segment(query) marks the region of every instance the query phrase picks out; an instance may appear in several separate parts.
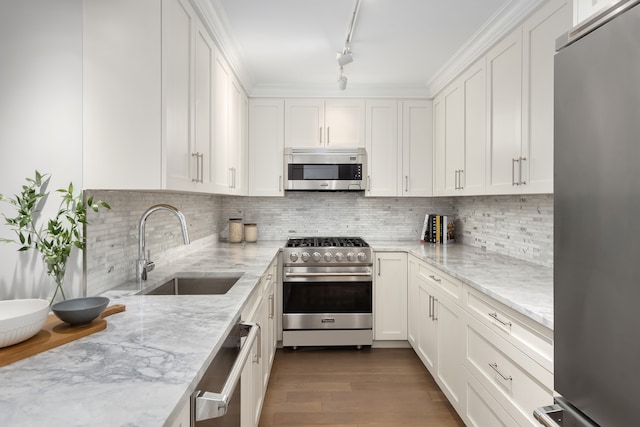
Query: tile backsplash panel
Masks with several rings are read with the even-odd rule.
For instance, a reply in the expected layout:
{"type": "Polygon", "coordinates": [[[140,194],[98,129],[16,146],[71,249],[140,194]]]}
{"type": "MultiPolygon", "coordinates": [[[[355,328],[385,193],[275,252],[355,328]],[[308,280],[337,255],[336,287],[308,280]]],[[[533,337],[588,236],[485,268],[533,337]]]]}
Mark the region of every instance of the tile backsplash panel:
{"type": "Polygon", "coordinates": [[[553,194],[543,194],[541,195],[459,197],[454,199],[454,212],[457,219],[456,224],[457,240],[465,244],[482,248],[548,267],[553,267],[553,194]]]}
{"type": "Polygon", "coordinates": [[[258,224],[258,239],[271,240],[284,240],[289,237],[318,236],[358,236],[368,240],[419,240],[425,214],[432,213],[451,214],[453,210],[450,198],[368,198],[359,193],[341,192],[290,192],[283,198],[257,197],[239,197],[223,196],[222,215],[218,228],[224,230],[225,222],[230,218],[242,218],[246,222],[254,222],[258,224]]]}
{"type": "Polygon", "coordinates": [[[281,198],[224,196],[159,192],[88,190],[88,194],[108,202],[112,207],[111,211],[90,212],[88,217],[86,261],[87,295],[99,294],[135,277],[135,262],[138,257],[138,223],[143,212],[154,204],[167,203],[175,206],[183,212],[187,221],[192,244],[184,247],[178,221],[172,213],[161,211],[152,214],[147,220],[147,249],[151,251],[151,259],[158,265],[187,254],[207,244],[227,238],[226,229],[229,218],[242,218],[244,222],[258,223],[258,240],[285,240],[289,237],[309,235],[343,235],[360,236],[367,240],[418,240],[426,213],[448,214],[456,217],[456,241],[546,266],[553,265],[553,195],[414,198],[368,198],[359,193],[339,192],[291,192],[281,198]]]}

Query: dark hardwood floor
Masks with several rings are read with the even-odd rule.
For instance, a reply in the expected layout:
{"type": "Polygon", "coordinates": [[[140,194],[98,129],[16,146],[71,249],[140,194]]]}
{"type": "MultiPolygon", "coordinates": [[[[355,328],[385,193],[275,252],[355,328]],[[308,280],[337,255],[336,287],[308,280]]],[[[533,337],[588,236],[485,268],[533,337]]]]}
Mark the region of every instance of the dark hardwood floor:
{"type": "Polygon", "coordinates": [[[278,349],[273,366],[260,421],[260,427],[306,427],[310,426],[341,427],[353,426],[380,427],[402,426],[411,427],[458,427],[464,424],[412,349],[369,349],[357,350],[353,348],[299,348],[298,350],[278,349]]]}

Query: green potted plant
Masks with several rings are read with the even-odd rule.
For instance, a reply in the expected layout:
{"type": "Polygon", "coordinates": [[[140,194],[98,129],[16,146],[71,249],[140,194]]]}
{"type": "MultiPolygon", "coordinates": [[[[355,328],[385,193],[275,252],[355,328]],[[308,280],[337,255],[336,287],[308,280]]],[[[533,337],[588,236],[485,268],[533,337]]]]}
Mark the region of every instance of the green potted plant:
{"type": "Polygon", "coordinates": [[[14,242],[20,245],[18,251],[26,251],[33,248],[40,253],[47,268],[47,274],[54,280],[56,287],[51,300],[52,305],[59,291],[62,299],[66,299],[63,287],[67,261],[74,246],[82,251],[85,247],[85,238],[83,234],[83,228],[87,223],[86,215],[88,207],[97,213],[100,207],[110,209],[109,205],[101,200],[95,200],[91,197],[84,203],[81,191],[75,196],[72,182],[66,189],[55,190],[61,194],[62,200],[56,215],[43,223],[44,219],[40,218],[42,209],[48,197],[47,187],[51,176],[47,174],[42,174],[35,170],[35,178],[26,178],[27,183],[22,186],[22,190],[19,194],[9,198],[0,194],[0,200],[15,206],[16,212],[15,218],[4,215],[5,223],[16,233],[16,240],[0,238],[1,242],[14,242]]]}

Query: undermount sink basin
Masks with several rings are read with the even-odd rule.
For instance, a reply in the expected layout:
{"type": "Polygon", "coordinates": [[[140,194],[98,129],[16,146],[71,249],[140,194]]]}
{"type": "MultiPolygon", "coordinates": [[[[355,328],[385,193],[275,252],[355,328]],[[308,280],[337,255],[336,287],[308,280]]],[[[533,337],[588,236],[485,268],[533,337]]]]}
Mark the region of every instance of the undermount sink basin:
{"type": "Polygon", "coordinates": [[[150,290],[143,290],[138,294],[149,295],[213,295],[226,294],[241,277],[243,273],[231,273],[226,275],[203,277],[177,277],[168,281],[161,285],[150,290]]]}

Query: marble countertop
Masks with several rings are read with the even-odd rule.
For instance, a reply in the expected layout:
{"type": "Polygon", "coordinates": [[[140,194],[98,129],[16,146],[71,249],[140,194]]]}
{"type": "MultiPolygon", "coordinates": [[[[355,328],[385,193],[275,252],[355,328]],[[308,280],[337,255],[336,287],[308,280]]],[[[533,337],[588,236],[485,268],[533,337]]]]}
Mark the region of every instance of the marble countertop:
{"type": "Polygon", "coordinates": [[[145,287],[156,286],[177,275],[208,275],[228,272],[244,274],[227,294],[198,296],[153,296],[133,295],[140,290],[136,282],[125,283],[117,289],[103,294],[111,299],[110,304],[121,303],[126,305],[126,311],[108,317],[106,330],[0,368],[0,425],[4,427],[15,426],[109,426],[163,426],[173,422],[222,344],[223,340],[239,317],[244,305],[283,243],[283,241],[246,244],[218,244],[176,261],[169,266],[157,267],[150,275],[145,287]]]}
{"type": "MultiPolygon", "coordinates": [[[[121,303],[126,305],[127,311],[108,317],[106,330],[4,367],[0,368],[0,423],[3,427],[32,425],[61,426],[154,426],[169,425],[173,422],[239,316],[245,304],[268,266],[283,245],[283,240],[250,244],[232,244],[218,243],[151,272],[144,287],[155,287],[176,276],[217,275],[227,273],[244,273],[236,284],[226,295],[184,296],[155,296],[133,295],[141,289],[136,282],[125,283],[104,294],[111,298],[111,304],[121,303]]],[[[406,251],[548,327],[553,328],[552,270],[479,249],[462,245],[438,246],[413,242],[368,241],[376,251],[406,251]]]]}
{"type": "Polygon", "coordinates": [[[438,268],[455,278],[488,295],[518,312],[553,330],[553,269],[502,255],[474,247],[456,244],[447,245],[421,244],[414,242],[370,241],[368,242],[376,251],[406,251],[418,257],[429,264],[438,268]]]}

